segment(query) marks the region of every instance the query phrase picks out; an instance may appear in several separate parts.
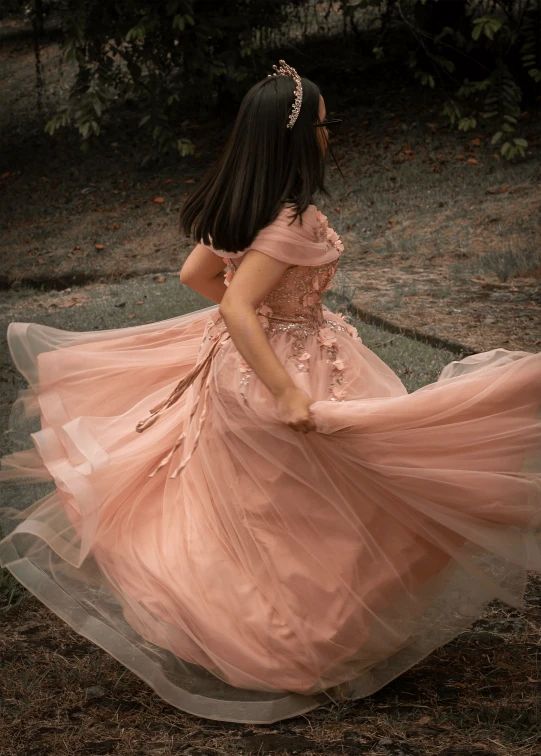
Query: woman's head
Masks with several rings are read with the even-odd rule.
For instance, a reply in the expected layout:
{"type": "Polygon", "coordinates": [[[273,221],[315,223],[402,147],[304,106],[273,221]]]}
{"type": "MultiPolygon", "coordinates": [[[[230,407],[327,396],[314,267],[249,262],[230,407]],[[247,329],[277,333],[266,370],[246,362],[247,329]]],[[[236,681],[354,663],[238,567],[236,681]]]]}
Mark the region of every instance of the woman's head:
{"type": "Polygon", "coordinates": [[[258,231],[273,220],[286,202],[291,203],[296,218],[311,204],[313,195],[318,191],[328,194],[324,186],[327,133],[324,127],[315,127],[325,116],[325,105],[319,89],[311,80],[302,77],[302,104],[293,128],[287,128],[295,97],[295,81],[291,76],[269,76],[253,86],[242,100],[234,126],[221,155],[187,199],[180,212],[180,224],[183,231],[208,245],[211,236],[214,248],[230,252],[241,251],[249,246],[258,231]]]}

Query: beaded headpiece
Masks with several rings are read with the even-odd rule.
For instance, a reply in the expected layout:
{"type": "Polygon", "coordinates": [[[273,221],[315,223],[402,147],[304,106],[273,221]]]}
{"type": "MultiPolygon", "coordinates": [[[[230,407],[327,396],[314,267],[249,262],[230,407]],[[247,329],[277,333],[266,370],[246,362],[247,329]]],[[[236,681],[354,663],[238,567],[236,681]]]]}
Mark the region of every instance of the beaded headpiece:
{"type": "Polygon", "coordinates": [[[286,64],[284,60],[279,60],[280,66],[272,65],[276,72],[277,73],[270,74],[266,77],[287,76],[291,76],[294,80],[296,85],[294,94],[295,96],[293,107],[287,124],[287,128],[291,129],[296,121],[300,111],[303,96],[301,80],[296,70],[292,67],[286,64]]]}

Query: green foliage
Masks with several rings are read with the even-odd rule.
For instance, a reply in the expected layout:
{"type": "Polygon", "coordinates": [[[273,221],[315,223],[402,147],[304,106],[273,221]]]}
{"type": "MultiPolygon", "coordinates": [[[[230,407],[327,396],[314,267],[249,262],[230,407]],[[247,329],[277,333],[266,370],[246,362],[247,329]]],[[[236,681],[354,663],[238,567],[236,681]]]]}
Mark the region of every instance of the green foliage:
{"type": "Polygon", "coordinates": [[[445,0],[413,0],[413,6],[422,7],[422,12],[417,14],[418,23],[408,21],[407,28],[417,43],[416,48],[409,51],[409,65],[413,70],[413,76],[424,86],[435,87],[435,77],[439,78],[441,90],[453,90],[444,103],[442,111],[450,125],[466,132],[477,127],[479,117],[494,122],[494,132],[491,143],[499,146],[499,153],[509,161],[516,156],[525,157],[528,141],[517,134],[523,98],[524,73],[536,83],[541,83],[541,0],[526,0],[520,4],[513,0],[494,0],[490,3],[482,2],[445,1],[454,15],[454,25],[443,24],[439,29],[437,21],[446,17],[435,12],[438,2],[441,10],[445,0]],[[455,59],[472,70],[479,69],[485,71],[485,75],[475,80],[450,76],[456,72],[455,59]],[[516,57],[520,55],[521,67],[516,65],[516,57]]]}
{"type": "Polygon", "coordinates": [[[473,23],[472,38],[477,41],[483,33],[491,40],[494,40],[494,35],[502,28],[502,21],[490,16],[484,16],[474,20],[473,23]]]}
{"type": "Polygon", "coordinates": [[[186,109],[204,115],[230,96],[234,97],[248,75],[261,64],[262,53],[253,42],[253,32],[262,22],[275,27],[284,22],[285,4],[268,0],[228,0],[227,8],[213,0],[171,0],[155,3],[145,0],[47,0],[55,5],[63,26],[62,62],[73,61],[77,66],[76,79],[69,93],[67,105],[61,107],[47,123],[45,129],[51,135],[62,127],[73,126],[80,132],[82,151],[87,151],[92,141],[99,136],[106,114],[113,104],[135,104],[140,115],[138,127],[149,136],[150,149],[142,160],[142,166],[172,151],[181,157],[194,153],[194,146],[186,133],[186,109]]]}
{"type": "Polygon", "coordinates": [[[524,16],[522,32],[523,45],[519,48],[522,62],[524,68],[536,83],[541,83],[541,63],[539,53],[541,45],[540,39],[541,12],[538,7],[537,14],[532,7],[524,16]]]}
{"type": "Polygon", "coordinates": [[[321,36],[321,23],[331,12],[344,21],[330,33],[345,35],[347,24],[353,37],[361,35],[356,25],[361,14],[379,15],[382,28],[371,47],[374,59],[384,62],[395,51],[385,35],[394,24],[406,46],[406,62],[417,82],[445,96],[442,112],[451,126],[465,132],[475,129],[482,118],[493,126],[492,144],[504,158],[525,157],[528,144],[519,131],[524,94],[541,83],[541,0],[412,0],[408,3],[388,0],[384,8],[380,0],[343,0],[327,6],[312,0],[229,0],[225,5],[217,0],[165,0],[156,4],[150,0],[30,0],[34,19],[53,8],[61,19],[64,34],[63,59],[77,64],[77,75],[66,104],[46,124],[48,134],[70,125],[79,131],[83,150],[99,136],[108,112],[114,104],[137,107],[139,129],[147,136],[150,150],[143,158],[143,164],[171,151],[181,157],[193,153],[188,116],[203,118],[212,110],[221,112],[228,102],[237,102],[251,82],[267,73],[271,63],[263,40],[274,30],[284,39],[302,16],[315,18],[311,33],[321,36]]]}

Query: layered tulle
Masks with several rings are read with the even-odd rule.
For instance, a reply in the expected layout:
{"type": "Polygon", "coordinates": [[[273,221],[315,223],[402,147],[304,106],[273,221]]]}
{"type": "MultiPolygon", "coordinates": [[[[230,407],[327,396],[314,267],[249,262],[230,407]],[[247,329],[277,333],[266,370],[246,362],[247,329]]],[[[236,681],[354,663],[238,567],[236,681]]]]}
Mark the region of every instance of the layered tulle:
{"type": "MultiPolygon", "coordinates": [[[[219,320],[217,306],[145,326],[75,334],[36,324],[11,323],[7,339],[15,364],[29,383],[13,407],[9,428],[15,443],[34,442],[2,458],[2,483],[46,482],[50,490],[20,515],[19,525],[0,542],[0,563],[73,628],[105,649],[173,705],[203,717],[240,722],[269,723],[307,711],[342,696],[361,697],[373,693],[474,622],[494,597],[520,607],[529,570],[541,570],[541,354],[495,350],[449,364],[435,383],[409,394],[397,376],[325,307],[324,314],[337,345],[346,394],[344,402],[328,399],[328,386],[336,372],[316,332],[305,339],[310,368],[299,371],[289,359],[291,334],[281,330],[270,336],[273,349],[291,375],[311,396],[317,431],[304,435],[280,422],[278,402],[254,373],[247,382],[244,362],[219,320]],[[184,378],[175,402],[165,403],[184,378]]],[[[5,486],[3,501],[16,507],[19,486],[5,486]]]]}

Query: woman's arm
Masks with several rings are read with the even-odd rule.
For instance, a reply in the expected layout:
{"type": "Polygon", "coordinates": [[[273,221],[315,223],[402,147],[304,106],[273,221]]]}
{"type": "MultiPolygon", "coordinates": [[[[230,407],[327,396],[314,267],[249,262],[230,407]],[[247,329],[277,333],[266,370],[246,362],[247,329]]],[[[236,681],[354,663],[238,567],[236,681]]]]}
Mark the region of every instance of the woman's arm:
{"type": "Polygon", "coordinates": [[[225,265],[222,258],[202,245],[198,244],[187,258],[180,272],[180,281],[199,294],[216,303],[220,303],[227,289],[223,276],[225,265]]]}
{"type": "Polygon", "coordinates": [[[280,362],[271,346],[264,329],[256,314],[256,310],[266,296],[274,287],[290,264],[275,259],[255,249],[250,249],[244,256],[220,303],[219,311],[226,325],[233,343],[241,355],[274,396],[279,397],[285,396],[290,389],[297,389],[296,385],[280,362]]]}

